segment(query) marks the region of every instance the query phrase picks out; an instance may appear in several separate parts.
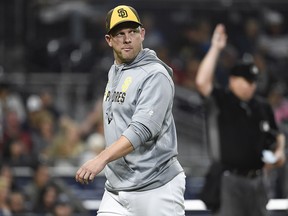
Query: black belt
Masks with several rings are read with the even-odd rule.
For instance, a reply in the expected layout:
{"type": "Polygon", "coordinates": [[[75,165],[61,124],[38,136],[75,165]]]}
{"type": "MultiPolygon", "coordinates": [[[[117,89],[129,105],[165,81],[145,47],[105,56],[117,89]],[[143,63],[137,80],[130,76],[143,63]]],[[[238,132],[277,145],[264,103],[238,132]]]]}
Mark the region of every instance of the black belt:
{"type": "Polygon", "coordinates": [[[262,170],[260,169],[254,169],[246,170],[232,169],[228,169],[227,171],[235,175],[236,175],[249,178],[254,178],[262,175],[262,170]]]}

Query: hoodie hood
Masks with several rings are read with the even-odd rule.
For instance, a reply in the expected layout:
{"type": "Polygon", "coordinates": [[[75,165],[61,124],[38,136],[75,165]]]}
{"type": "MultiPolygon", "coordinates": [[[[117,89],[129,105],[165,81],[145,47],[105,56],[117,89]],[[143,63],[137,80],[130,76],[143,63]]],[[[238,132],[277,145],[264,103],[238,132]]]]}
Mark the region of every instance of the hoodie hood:
{"type": "Polygon", "coordinates": [[[129,64],[125,64],[123,70],[128,69],[130,69],[136,67],[140,67],[151,63],[152,62],[156,62],[164,66],[165,68],[168,72],[171,77],[173,77],[173,71],[171,67],[170,67],[165,63],[157,57],[156,52],[147,48],[146,48],[142,50],[141,50],[137,56],[134,60],[134,61],[129,64]]]}

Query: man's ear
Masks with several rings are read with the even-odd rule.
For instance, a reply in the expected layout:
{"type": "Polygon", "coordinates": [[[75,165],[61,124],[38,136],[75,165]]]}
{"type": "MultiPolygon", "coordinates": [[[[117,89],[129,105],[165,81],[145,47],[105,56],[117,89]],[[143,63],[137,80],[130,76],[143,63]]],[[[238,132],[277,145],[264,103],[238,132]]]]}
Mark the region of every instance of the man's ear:
{"type": "Polygon", "coordinates": [[[143,42],[145,38],[145,34],[146,32],[144,28],[141,28],[141,33],[140,31],[141,34],[142,40],[143,42]]]}
{"type": "Polygon", "coordinates": [[[105,39],[109,46],[112,47],[111,38],[111,36],[107,34],[105,35],[105,39]]]}

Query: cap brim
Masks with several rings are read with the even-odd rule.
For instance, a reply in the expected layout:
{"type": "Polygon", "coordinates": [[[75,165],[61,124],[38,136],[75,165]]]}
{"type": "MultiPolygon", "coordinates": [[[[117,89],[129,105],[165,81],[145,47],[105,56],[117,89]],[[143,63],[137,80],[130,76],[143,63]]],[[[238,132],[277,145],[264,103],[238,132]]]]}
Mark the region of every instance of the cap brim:
{"type": "Polygon", "coordinates": [[[137,24],[137,28],[138,26],[142,26],[142,24],[138,22],[134,21],[124,21],[126,20],[122,21],[114,25],[114,26],[106,33],[109,34],[113,31],[117,30],[118,29],[131,27],[131,25],[135,25],[135,29],[137,24]]]}

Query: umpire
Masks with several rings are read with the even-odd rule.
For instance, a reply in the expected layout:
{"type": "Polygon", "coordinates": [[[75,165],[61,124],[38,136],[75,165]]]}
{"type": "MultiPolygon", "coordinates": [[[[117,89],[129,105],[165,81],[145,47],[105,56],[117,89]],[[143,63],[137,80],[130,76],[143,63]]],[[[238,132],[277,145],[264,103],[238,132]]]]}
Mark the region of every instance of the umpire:
{"type": "Polygon", "coordinates": [[[213,77],[217,60],[227,41],[227,36],[225,32],[225,28],[222,24],[218,24],[213,34],[210,48],[200,65],[196,78],[197,89],[203,97],[213,99],[218,110],[217,117],[217,124],[221,161],[224,171],[222,176],[221,189],[221,205],[219,211],[214,215],[225,216],[262,216],[267,215],[266,206],[268,202],[267,188],[265,184],[265,176],[270,169],[283,165],[285,161],[284,147],[285,143],[285,137],[278,129],[274,119],[274,115],[272,109],[266,100],[255,95],[255,91],[257,87],[258,68],[252,63],[241,63],[236,65],[230,72],[228,89],[221,88],[213,85],[213,77]]]}

